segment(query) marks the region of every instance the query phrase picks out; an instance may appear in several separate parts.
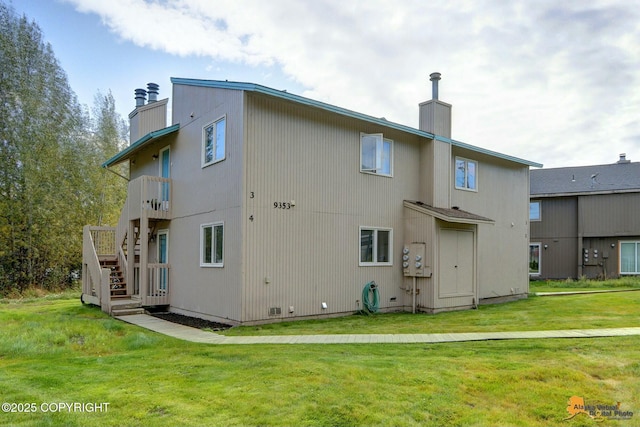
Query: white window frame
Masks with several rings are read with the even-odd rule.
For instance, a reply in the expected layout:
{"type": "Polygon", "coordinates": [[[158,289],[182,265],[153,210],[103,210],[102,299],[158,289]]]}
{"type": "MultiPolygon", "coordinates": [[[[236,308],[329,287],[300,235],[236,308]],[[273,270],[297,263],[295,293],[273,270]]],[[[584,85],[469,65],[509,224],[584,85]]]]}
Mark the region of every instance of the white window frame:
{"type": "Polygon", "coordinates": [[[200,267],[213,267],[220,268],[224,266],[224,222],[214,222],[210,223],[202,224],[200,226],[200,267]],[[216,227],[222,227],[222,259],[220,262],[216,262],[215,258],[216,250],[216,236],[215,231],[216,227]],[[211,262],[206,262],[204,253],[205,247],[205,228],[211,228],[211,262]]]}
{"type": "Polygon", "coordinates": [[[477,192],[479,185],[479,165],[477,161],[461,157],[456,156],[454,162],[454,182],[455,188],[461,190],[477,192]],[[457,182],[458,162],[464,162],[464,186],[459,186],[457,182]],[[468,176],[469,164],[474,164],[475,168],[475,172],[474,181],[475,186],[473,188],[469,187],[468,176]]]}
{"type": "Polygon", "coordinates": [[[384,227],[361,226],[359,227],[358,242],[359,266],[393,266],[393,229],[384,227]],[[362,233],[364,230],[373,231],[372,258],[374,262],[368,262],[362,261],[362,233]],[[388,261],[377,261],[378,257],[378,231],[384,231],[389,232],[388,253],[388,261]]]}
{"type": "Polygon", "coordinates": [[[638,259],[638,251],[640,251],[640,241],[634,241],[619,241],[618,244],[619,251],[618,255],[619,263],[619,269],[620,275],[640,275],[640,263],[638,259]],[[623,246],[629,244],[634,244],[635,246],[634,256],[635,260],[635,272],[627,271],[623,272],[622,269],[623,264],[622,255],[622,250],[623,246]]]}
{"type": "Polygon", "coordinates": [[[203,168],[222,161],[226,158],[226,147],[227,131],[226,124],[227,122],[226,115],[224,115],[208,123],[202,128],[202,136],[201,159],[201,167],[203,168]],[[207,128],[214,127],[214,138],[212,150],[212,160],[207,161],[206,151],[207,141],[207,128]],[[216,157],[216,153],[219,143],[217,140],[217,127],[222,124],[224,127],[224,140],[222,141],[223,149],[222,157],[218,158],[216,157]]]}
{"type": "Polygon", "coordinates": [[[541,215],[542,217],[542,213],[541,210],[542,204],[540,200],[536,200],[534,201],[530,201],[530,205],[529,218],[530,222],[538,222],[542,220],[541,215]],[[534,205],[532,204],[537,204],[538,206],[538,217],[536,218],[532,218],[531,213],[531,205],[534,205]]]}
{"type": "Polygon", "coordinates": [[[394,141],[388,138],[384,138],[382,133],[370,134],[360,132],[360,172],[365,173],[388,177],[393,177],[394,149],[394,141]],[[375,154],[376,162],[375,167],[371,167],[369,168],[363,167],[363,151],[365,140],[375,143],[375,154]],[[389,166],[389,173],[383,172],[385,160],[385,144],[389,146],[388,160],[389,166]]]}
{"type": "Polygon", "coordinates": [[[542,254],[541,249],[542,251],[542,244],[538,242],[531,242],[529,245],[529,257],[531,253],[531,247],[536,246],[538,247],[538,268],[537,272],[533,272],[532,273],[530,265],[531,261],[530,258],[528,262],[528,267],[529,275],[533,276],[537,276],[541,275],[541,267],[542,261],[541,263],[542,254]]]}

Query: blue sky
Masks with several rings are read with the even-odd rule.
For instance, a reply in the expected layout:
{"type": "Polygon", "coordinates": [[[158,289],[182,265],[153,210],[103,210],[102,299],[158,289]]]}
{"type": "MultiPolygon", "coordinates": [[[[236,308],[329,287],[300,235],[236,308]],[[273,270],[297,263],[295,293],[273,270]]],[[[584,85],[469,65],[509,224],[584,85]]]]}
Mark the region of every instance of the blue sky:
{"type": "Polygon", "coordinates": [[[548,167],[614,163],[624,151],[630,160],[640,162],[640,1],[634,0],[455,0],[444,2],[405,0],[52,0],[12,0],[14,8],[38,23],[65,71],[81,103],[92,106],[95,93],[112,90],[118,110],[125,118],[135,105],[133,90],[154,81],[160,85],[160,99],[171,96],[170,77],[251,81],[417,128],[419,103],[431,98],[430,72],[441,71],[440,99],[453,105],[453,139],[541,163],[548,167]]]}

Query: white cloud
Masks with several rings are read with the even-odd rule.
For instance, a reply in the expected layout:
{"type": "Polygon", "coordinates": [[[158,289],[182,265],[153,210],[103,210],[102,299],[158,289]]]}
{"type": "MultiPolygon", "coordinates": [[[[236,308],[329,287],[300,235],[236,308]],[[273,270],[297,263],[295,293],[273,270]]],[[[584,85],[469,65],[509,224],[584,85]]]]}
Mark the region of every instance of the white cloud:
{"type": "Polygon", "coordinates": [[[99,14],[104,24],[118,37],[143,47],[183,56],[202,56],[256,68],[258,79],[270,74],[264,68],[279,66],[284,74],[308,89],[303,95],[412,126],[417,126],[417,104],[431,97],[428,75],[435,70],[442,73],[439,98],[454,105],[454,139],[554,166],[614,162],[619,152],[627,152],[632,160],[640,160],[640,131],[637,127],[640,106],[640,17],[632,1],[519,1],[485,0],[438,2],[368,0],[364,1],[232,0],[219,1],[199,0],[68,0],[81,12],[99,14]]]}

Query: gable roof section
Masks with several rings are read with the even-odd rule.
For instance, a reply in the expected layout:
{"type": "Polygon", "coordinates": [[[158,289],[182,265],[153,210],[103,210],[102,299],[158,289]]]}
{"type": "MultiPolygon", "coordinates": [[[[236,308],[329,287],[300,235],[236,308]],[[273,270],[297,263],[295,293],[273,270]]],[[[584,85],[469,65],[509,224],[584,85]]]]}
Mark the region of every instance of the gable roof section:
{"type": "Polygon", "coordinates": [[[491,219],[465,211],[458,209],[440,208],[436,208],[419,201],[415,201],[405,200],[403,204],[406,207],[427,215],[452,223],[475,224],[494,224],[495,221],[491,219]]]}
{"type": "Polygon", "coordinates": [[[297,95],[252,83],[211,80],[189,79],[172,77],[171,82],[175,84],[213,88],[236,90],[240,90],[258,93],[309,106],[352,118],[398,130],[419,136],[431,139],[435,139],[456,146],[517,163],[528,166],[537,167],[542,167],[542,164],[537,163],[478,147],[448,138],[423,131],[404,125],[388,121],[385,119],[378,118],[297,95]]]}
{"type": "Polygon", "coordinates": [[[601,194],[631,192],[640,192],[640,162],[633,163],[622,163],[587,166],[532,170],[530,174],[530,195],[539,197],[561,195],[594,194],[601,194]]]}
{"type": "Polygon", "coordinates": [[[102,164],[102,167],[107,168],[122,162],[130,158],[132,155],[148,145],[165,136],[179,130],[180,126],[178,123],[169,127],[164,128],[147,134],[133,143],[128,147],[117,154],[102,164]]]}

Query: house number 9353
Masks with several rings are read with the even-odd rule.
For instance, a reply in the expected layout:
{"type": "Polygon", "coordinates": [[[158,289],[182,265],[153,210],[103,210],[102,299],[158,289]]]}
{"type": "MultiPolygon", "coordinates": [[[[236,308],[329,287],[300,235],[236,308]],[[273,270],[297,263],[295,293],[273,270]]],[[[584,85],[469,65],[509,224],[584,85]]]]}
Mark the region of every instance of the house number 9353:
{"type": "Polygon", "coordinates": [[[277,209],[291,209],[292,206],[290,202],[273,202],[273,207],[277,209]]]}

